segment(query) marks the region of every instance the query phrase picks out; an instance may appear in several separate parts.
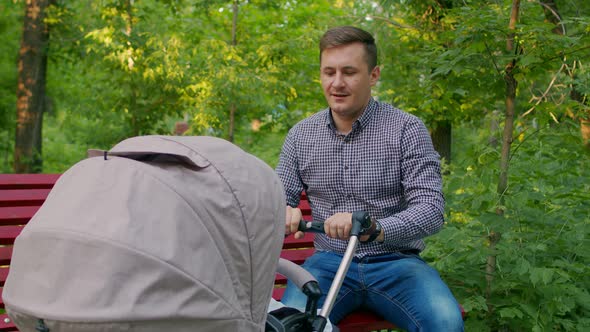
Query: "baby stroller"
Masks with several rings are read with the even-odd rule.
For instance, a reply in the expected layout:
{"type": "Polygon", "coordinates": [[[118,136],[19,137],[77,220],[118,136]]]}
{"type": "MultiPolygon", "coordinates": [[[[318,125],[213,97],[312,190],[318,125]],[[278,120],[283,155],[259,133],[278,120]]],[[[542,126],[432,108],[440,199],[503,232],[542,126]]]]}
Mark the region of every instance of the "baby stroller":
{"type": "Polygon", "coordinates": [[[260,331],[264,329],[284,233],[285,200],[282,186],[274,171],[263,162],[225,140],[209,137],[142,136],[124,140],[108,151],[94,151],[92,157],[79,162],[62,175],[42,206],[15,242],[10,272],[3,290],[3,298],[7,312],[20,331],[60,332],[133,331],[141,332],[228,331],[260,331]]]}

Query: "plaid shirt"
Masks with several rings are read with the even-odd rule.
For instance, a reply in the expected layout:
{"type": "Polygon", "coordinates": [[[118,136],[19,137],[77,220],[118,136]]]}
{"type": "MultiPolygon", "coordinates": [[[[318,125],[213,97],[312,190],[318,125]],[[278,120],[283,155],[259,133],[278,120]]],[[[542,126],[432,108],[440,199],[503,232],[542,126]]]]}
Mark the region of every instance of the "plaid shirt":
{"type": "MultiPolygon", "coordinates": [[[[288,205],[294,207],[298,206],[302,190],[307,193],[314,221],[323,221],[338,212],[366,211],[381,223],[384,231],[385,239],[383,243],[360,243],[355,256],[377,255],[411,249],[424,250],[423,238],[436,232],[443,226],[444,201],[439,156],[433,147],[428,131],[421,120],[388,104],[371,99],[361,117],[353,124],[351,132],[345,136],[337,133],[329,108],[319,112],[300,122],[290,130],[285,140],[276,170],[284,185],[288,205]]],[[[345,253],[347,241],[330,238],[319,233],[315,238],[315,249],[345,253]]]]}

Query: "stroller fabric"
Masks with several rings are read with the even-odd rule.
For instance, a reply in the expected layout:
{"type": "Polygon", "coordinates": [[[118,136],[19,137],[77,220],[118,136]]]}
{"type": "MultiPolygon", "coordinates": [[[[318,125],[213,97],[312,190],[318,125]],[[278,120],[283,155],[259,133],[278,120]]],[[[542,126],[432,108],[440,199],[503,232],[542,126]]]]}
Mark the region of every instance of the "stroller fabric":
{"type": "Polygon", "coordinates": [[[15,242],[10,272],[3,291],[7,311],[21,331],[35,331],[43,328],[54,331],[263,331],[283,237],[285,200],[282,185],[272,169],[263,162],[225,140],[209,137],[142,136],[127,139],[106,152],[79,162],[61,176],[41,208],[27,225],[15,242]]]}

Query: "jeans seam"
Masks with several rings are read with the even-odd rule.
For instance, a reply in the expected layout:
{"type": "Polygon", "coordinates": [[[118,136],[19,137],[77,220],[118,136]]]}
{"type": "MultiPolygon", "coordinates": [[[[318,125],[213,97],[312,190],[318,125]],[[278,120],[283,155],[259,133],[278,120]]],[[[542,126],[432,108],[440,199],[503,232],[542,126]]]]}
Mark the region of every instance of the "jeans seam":
{"type": "MultiPolygon", "coordinates": [[[[345,293],[340,296],[337,295],[332,307],[332,309],[331,311],[347,296],[351,293],[356,293],[356,291],[351,289],[350,289],[345,293]]],[[[346,315],[346,313],[344,316],[340,318],[341,321],[346,315]]],[[[332,312],[330,312],[328,316],[330,316],[332,312]]],[[[336,321],[335,323],[337,323],[336,321]]],[[[325,305],[325,302],[324,303],[325,305]]],[[[323,307],[323,304],[322,305],[323,307]]]]}
{"type": "Polygon", "coordinates": [[[364,270],[364,266],[363,263],[358,263],[357,266],[357,270],[359,275],[359,279],[361,286],[361,290],[365,291],[367,290],[366,281],[364,270]]]}
{"type": "Polygon", "coordinates": [[[367,291],[378,295],[383,297],[388,301],[390,302],[404,313],[406,314],[418,329],[420,331],[421,327],[420,323],[416,320],[414,316],[408,312],[404,306],[394,298],[390,297],[388,293],[373,289],[368,289],[367,291]]]}

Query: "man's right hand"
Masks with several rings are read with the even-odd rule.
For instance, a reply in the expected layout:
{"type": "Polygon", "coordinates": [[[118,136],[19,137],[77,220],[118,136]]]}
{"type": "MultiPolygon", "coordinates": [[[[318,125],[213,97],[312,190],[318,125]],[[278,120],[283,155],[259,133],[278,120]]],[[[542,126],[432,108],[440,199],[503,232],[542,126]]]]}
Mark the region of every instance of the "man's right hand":
{"type": "Polygon", "coordinates": [[[302,211],[298,208],[294,208],[290,206],[286,206],[286,215],[285,236],[295,232],[294,236],[296,239],[300,239],[304,237],[304,233],[298,230],[299,224],[302,219],[302,211]]]}

